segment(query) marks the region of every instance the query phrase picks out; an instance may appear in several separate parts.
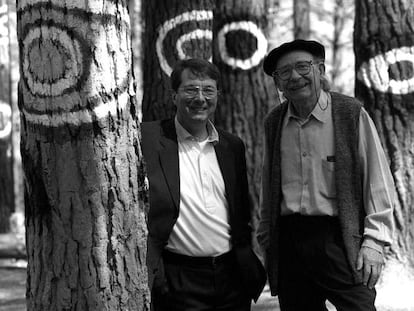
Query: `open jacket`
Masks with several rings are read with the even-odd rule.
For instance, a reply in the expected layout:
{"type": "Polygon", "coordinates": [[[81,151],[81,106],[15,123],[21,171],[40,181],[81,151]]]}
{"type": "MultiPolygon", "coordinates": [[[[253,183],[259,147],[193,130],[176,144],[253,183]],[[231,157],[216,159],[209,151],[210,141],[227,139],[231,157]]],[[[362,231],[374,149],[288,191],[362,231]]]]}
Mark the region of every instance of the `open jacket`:
{"type": "MultiPolygon", "coordinates": [[[[142,123],[142,148],[147,168],[150,193],[150,205],[148,217],[148,228],[149,232],[147,260],[150,290],[152,288],[155,278],[163,278],[163,271],[162,252],[167,243],[169,236],[178,217],[180,208],[180,185],[178,145],[174,119],[142,123]]],[[[228,202],[231,241],[247,291],[255,301],[260,294],[265,284],[265,274],[264,269],[251,248],[250,203],[246,170],[245,149],[243,142],[237,137],[218,129],[219,141],[214,147],[225,184],[226,198],[228,202]]]]}

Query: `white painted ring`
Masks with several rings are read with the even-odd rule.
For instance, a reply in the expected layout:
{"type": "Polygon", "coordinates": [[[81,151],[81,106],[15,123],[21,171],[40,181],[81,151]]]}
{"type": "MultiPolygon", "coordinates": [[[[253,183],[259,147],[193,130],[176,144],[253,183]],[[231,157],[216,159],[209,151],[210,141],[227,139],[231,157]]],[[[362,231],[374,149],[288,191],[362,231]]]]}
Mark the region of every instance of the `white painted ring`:
{"type": "Polygon", "coordinates": [[[405,80],[400,80],[390,79],[388,71],[389,67],[390,66],[398,62],[405,61],[410,62],[414,65],[414,47],[402,46],[404,47],[395,48],[382,54],[377,55],[362,64],[357,74],[357,78],[365,84],[369,88],[373,88],[381,92],[387,92],[398,95],[408,94],[414,92],[414,76],[405,80]]]}
{"type": "Polygon", "coordinates": [[[75,39],[71,39],[70,35],[64,30],[53,26],[49,27],[43,25],[32,29],[31,29],[23,40],[23,62],[22,67],[23,74],[27,81],[27,84],[32,94],[43,96],[57,96],[62,95],[65,90],[75,86],[82,72],[82,54],[79,42],[75,39]],[[62,48],[66,49],[66,56],[69,56],[69,61],[63,69],[63,76],[56,81],[51,83],[45,83],[41,81],[38,81],[37,77],[33,76],[29,69],[30,65],[29,55],[31,44],[35,39],[40,39],[43,41],[48,41],[58,42],[62,48]]]}
{"type": "Polygon", "coordinates": [[[262,31],[256,24],[251,21],[240,21],[227,24],[218,32],[218,40],[220,56],[224,63],[228,64],[231,68],[240,68],[244,70],[248,70],[260,64],[266,54],[267,50],[267,40],[264,35],[262,31]],[[226,46],[226,34],[232,31],[236,31],[237,30],[243,30],[250,33],[257,38],[257,48],[253,55],[247,59],[238,59],[230,56],[227,51],[226,46]]]}

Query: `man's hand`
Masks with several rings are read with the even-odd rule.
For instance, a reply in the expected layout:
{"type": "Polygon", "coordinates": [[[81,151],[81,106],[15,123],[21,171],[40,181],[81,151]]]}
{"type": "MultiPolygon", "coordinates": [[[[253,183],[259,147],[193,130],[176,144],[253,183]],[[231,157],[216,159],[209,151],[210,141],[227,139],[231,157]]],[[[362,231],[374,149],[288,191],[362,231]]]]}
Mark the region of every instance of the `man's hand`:
{"type": "Polygon", "coordinates": [[[358,255],[357,264],[357,270],[363,269],[363,284],[367,286],[369,289],[373,289],[378,280],[382,270],[384,263],[384,255],[380,252],[374,249],[367,247],[362,246],[360,250],[358,255]]]}

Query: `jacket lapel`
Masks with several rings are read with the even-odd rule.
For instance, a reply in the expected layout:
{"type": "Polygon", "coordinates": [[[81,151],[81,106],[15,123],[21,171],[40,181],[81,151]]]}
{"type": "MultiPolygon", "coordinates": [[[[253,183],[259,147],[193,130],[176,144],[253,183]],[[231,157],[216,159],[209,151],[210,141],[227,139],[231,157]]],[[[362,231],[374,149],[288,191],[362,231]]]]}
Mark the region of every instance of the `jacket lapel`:
{"type": "Polygon", "coordinates": [[[162,124],[163,135],[160,140],[161,148],[159,151],[159,157],[161,166],[173,200],[175,206],[178,211],[179,205],[180,188],[179,171],[179,167],[178,146],[176,132],[174,124],[174,120],[169,120],[162,124]]]}
{"type": "Polygon", "coordinates": [[[235,174],[234,160],[232,151],[229,147],[227,142],[222,135],[219,135],[219,142],[215,145],[215,149],[218,162],[224,181],[226,193],[230,211],[233,211],[234,192],[235,174]]]}

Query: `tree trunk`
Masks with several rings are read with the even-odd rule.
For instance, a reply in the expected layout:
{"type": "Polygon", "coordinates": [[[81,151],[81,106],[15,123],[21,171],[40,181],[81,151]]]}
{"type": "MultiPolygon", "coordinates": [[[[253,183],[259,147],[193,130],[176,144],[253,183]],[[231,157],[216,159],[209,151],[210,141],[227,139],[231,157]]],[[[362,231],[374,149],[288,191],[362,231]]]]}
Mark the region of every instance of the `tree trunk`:
{"type": "Polygon", "coordinates": [[[143,49],[142,42],[143,37],[142,34],[143,30],[142,11],[142,0],[128,0],[128,5],[131,22],[131,42],[132,50],[136,52],[133,55],[133,69],[136,86],[136,97],[138,105],[138,109],[139,119],[142,120],[142,109],[143,87],[143,57],[142,53],[143,49]]]}
{"type": "Polygon", "coordinates": [[[21,75],[19,86],[19,106],[21,110],[22,139],[21,150],[25,175],[26,241],[28,262],[27,297],[27,310],[149,310],[149,296],[145,263],[146,251],[146,226],[144,208],[144,172],[139,140],[139,129],[132,77],[130,27],[126,1],[107,1],[89,0],[66,2],[55,0],[46,2],[40,1],[18,1],[17,27],[20,51],[21,75]]]}
{"type": "Polygon", "coordinates": [[[12,129],[12,114],[10,84],[10,67],[9,56],[10,44],[8,26],[9,21],[8,14],[8,5],[6,0],[0,0],[0,233],[4,233],[8,232],[10,228],[9,223],[9,219],[14,210],[13,171],[11,135],[12,129]]]}
{"type": "Polygon", "coordinates": [[[262,67],[262,62],[267,50],[267,41],[263,33],[267,25],[265,3],[251,0],[227,0],[218,2],[214,14],[214,62],[220,69],[222,76],[222,89],[215,117],[215,124],[241,137],[246,145],[246,155],[250,192],[253,203],[253,218],[256,223],[258,211],[263,150],[263,120],[272,105],[276,105],[276,90],[271,78],[265,76],[262,67]]]}
{"type": "Polygon", "coordinates": [[[310,35],[310,5],[309,0],[293,0],[293,5],[294,33],[294,39],[309,39],[310,35]]]}
{"type": "Polygon", "coordinates": [[[212,55],[211,47],[212,35],[212,18],[213,0],[150,0],[145,3],[144,10],[145,29],[144,44],[145,48],[144,55],[145,62],[143,66],[144,74],[144,89],[142,111],[144,121],[171,118],[175,112],[175,107],[171,99],[169,76],[177,60],[193,57],[210,59],[212,55]]]}
{"type": "MultiPolygon", "coordinates": [[[[12,108],[12,131],[11,135],[12,149],[13,175],[14,183],[13,182],[14,194],[14,210],[17,216],[24,219],[24,194],[23,175],[20,150],[20,115],[18,105],[18,92],[19,70],[19,52],[17,39],[16,22],[16,0],[7,0],[8,4],[8,21],[9,47],[10,89],[10,104],[12,108]]],[[[10,228],[16,232],[24,232],[24,222],[22,227],[14,228],[10,228]]]]}
{"type": "MultiPolygon", "coordinates": [[[[356,2],[356,14],[355,23],[354,46],[356,57],[356,96],[362,101],[372,117],[376,125],[384,148],[389,161],[396,186],[397,198],[394,214],[396,229],[395,242],[392,246],[390,260],[395,259],[403,266],[405,273],[398,277],[406,277],[411,270],[411,277],[414,277],[414,187],[414,164],[413,160],[414,144],[414,112],[413,108],[414,92],[414,84],[413,80],[414,70],[414,9],[410,2],[399,0],[388,1],[382,0],[362,0],[356,2]]],[[[394,293],[399,293],[397,288],[394,293]]]]}

